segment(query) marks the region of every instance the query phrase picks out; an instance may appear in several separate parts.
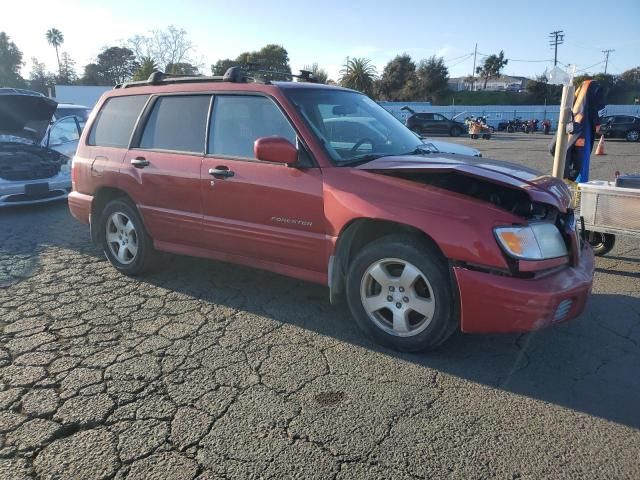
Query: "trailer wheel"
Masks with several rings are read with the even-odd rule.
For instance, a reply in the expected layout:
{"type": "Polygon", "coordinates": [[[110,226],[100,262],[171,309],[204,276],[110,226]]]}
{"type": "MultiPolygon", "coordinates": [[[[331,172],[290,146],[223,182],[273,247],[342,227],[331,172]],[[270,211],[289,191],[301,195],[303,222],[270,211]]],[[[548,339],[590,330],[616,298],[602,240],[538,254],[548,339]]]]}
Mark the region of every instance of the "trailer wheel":
{"type": "Polygon", "coordinates": [[[613,248],[615,244],[615,235],[599,232],[587,231],[586,233],[587,239],[594,251],[594,254],[598,256],[602,256],[610,252],[613,248]]]}

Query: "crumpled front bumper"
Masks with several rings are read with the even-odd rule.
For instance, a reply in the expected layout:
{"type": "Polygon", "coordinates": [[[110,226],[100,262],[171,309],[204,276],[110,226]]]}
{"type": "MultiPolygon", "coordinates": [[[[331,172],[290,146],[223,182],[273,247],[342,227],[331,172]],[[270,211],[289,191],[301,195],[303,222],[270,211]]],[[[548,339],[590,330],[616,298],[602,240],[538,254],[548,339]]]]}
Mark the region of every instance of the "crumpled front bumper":
{"type": "Polygon", "coordinates": [[[453,269],[459,289],[461,310],[461,331],[471,333],[499,333],[532,331],[575,318],[582,312],[591,293],[594,270],[594,256],[590,245],[583,245],[578,265],[563,267],[549,274],[529,279],[500,275],[458,267],[453,269]]]}

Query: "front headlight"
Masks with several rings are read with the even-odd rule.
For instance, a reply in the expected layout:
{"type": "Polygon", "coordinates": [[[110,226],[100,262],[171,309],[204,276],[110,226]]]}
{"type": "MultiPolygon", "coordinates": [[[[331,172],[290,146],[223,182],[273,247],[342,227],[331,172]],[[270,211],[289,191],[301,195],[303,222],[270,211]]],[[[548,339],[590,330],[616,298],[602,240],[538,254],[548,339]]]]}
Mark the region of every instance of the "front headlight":
{"type": "Polygon", "coordinates": [[[499,227],[494,230],[498,242],[507,254],[515,258],[527,260],[540,260],[556,258],[564,256],[568,254],[567,248],[560,232],[555,225],[548,223],[537,223],[522,227],[499,227]]]}

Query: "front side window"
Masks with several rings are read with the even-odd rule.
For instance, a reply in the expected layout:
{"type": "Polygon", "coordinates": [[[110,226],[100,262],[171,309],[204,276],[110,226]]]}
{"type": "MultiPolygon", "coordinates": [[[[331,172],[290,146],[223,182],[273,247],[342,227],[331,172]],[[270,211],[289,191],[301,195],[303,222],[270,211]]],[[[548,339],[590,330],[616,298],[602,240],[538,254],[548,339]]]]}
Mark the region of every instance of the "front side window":
{"type": "Polygon", "coordinates": [[[434,120],[439,121],[446,121],[447,119],[442,115],[438,114],[434,114],[434,120]]]}
{"type": "Polygon", "coordinates": [[[137,120],[148,98],[148,95],[133,95],[131,96],[113,97],[107,100],[98,114],[93,124],[88,140],[89,145],[109,147],[115,147],[124,148],[128,147],[131,136],[137,120]]]}
{"type": "Polygon", "coordinates": [[[231,95],[216,97],[211,121],[208,154],[254,159],[254,144],[255,140],[262,137],[275,136],[283,137],[296,145],[296,133],[285,116],[275,103],[270,98],[259,96],[231,95]]]}
{"type": "Polygon", "coordinates": [[[204,153],[207,119],[211,97],[207,95],[192,95],[190,96],[167,96],[158,98],[155,102],[144,129],[140,143],[140,148],[196,153],[204,153]]]}
{"type": "Polygon", "coordinates": [[[389,155],[405,155],[427,148],[417,136],[382,107],[366,96],[355,92],[329,89],[291,89],[285,92],[323,145],[328,154],[337,165],[345,165],[389,155]]]}

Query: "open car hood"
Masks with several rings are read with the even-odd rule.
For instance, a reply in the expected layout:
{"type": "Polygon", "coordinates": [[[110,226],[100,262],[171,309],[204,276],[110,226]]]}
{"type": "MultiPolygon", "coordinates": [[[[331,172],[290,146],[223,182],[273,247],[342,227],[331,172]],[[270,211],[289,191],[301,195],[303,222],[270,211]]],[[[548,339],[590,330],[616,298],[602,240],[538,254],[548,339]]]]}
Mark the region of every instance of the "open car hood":
{"type": "Polygon", "coordinates": [[[453,172],[481,179],[504,186],[525,191],[532,201],[552,205],[562,212],[566,212],[571,204],[571,193],[562,180],[548,175],[543,175],[537,171],[520,165],[507,162],[460,155],[448,155],[439,153],[420,156],[390,156],[380,158],[356,167],[357,169],[388,174],[394,171],[401,173],[405,176],[411,172],[422,173],[432,172],[437,173],[453,172]]]}
{"type": "Polygon", "coordinates": [[[16,136],[29,139],[34,142],[41,142],[57,106],[57,102],[51,99],[32,92],[6,89],[0,92],[0,134],[16,136]]]}

